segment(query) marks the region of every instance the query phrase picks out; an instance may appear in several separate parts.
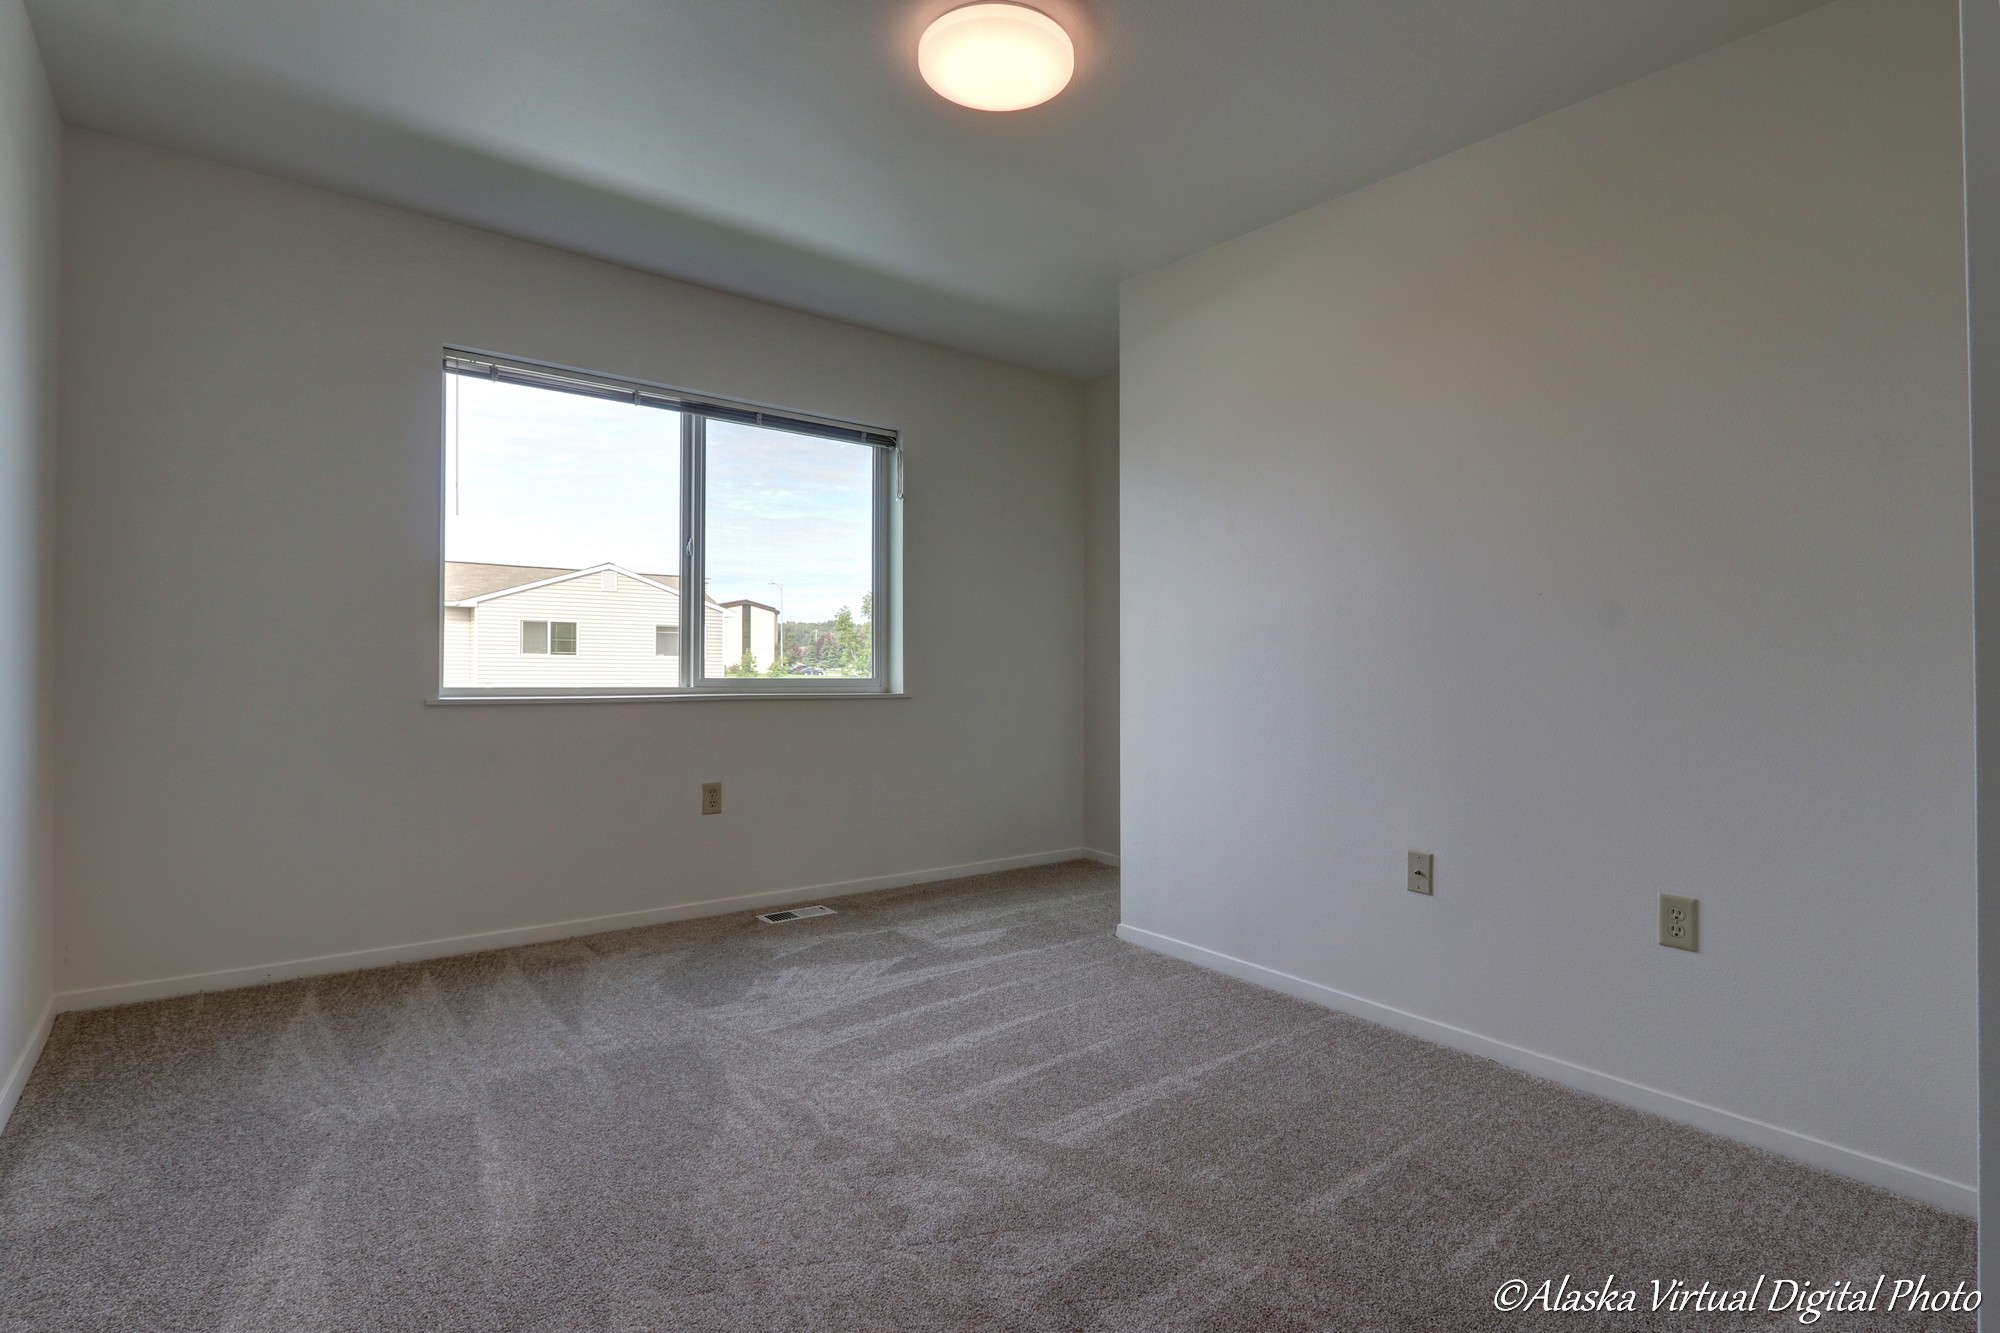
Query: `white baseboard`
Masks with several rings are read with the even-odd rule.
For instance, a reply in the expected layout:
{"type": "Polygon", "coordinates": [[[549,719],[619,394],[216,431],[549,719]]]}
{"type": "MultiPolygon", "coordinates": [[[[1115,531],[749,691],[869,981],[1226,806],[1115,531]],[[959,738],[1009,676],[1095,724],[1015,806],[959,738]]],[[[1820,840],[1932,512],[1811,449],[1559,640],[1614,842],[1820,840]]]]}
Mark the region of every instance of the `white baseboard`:
{"type": "Polygon", "coordinates": [[[56,1003],[53,995],[45,1004],[24,1048],[20,1051],[0,1084],[0,1132],[4,1130],[15,1108],[49,1036],[56,1011],[56,1003]]]}
{"type": "Polygon", "coordinates": [[[1088,859],[1113,868],[1119,867],[1120,862],[1119,854],[1090,848],[1083,848],[1079,853],[1084,859],[1088,859]]]}
{"type": "Polygon", "coordinates": [[[356,951],[294,959],[276,963],[58,992],[53,1003],[57,1011],[85,1010],[378,967],[545,942],[669,922],[798,903],[808,899],[843,896],[1089,858],[1089,852],[1073,848],[826,884],[773,890],[545,924],[485,932],[356,951]]]}
{"type": "Polygon", "coordinates": [[[1121,923],[1117,937],[1135,945],[1508,1066],[1637,1109],[1657,1115],[1827,1171],[1874,1185],[1961,1215],[1974,1216],[1978,1210],[1977,1188],[1804,1134],[1401,1010],[1168,936],[1121,923]]]}

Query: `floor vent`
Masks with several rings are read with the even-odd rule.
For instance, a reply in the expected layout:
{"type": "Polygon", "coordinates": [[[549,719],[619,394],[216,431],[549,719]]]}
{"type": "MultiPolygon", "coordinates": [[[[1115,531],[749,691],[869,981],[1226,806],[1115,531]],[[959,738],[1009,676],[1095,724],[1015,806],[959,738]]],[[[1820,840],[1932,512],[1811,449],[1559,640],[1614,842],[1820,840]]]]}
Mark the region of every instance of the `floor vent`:
{"type": "Polygon", "coordinates": [[[774,924],[807,918],[834,914],[831,908],[820,905],[778,911],[759,915],[755,918],[765,923],[774,924]]]}

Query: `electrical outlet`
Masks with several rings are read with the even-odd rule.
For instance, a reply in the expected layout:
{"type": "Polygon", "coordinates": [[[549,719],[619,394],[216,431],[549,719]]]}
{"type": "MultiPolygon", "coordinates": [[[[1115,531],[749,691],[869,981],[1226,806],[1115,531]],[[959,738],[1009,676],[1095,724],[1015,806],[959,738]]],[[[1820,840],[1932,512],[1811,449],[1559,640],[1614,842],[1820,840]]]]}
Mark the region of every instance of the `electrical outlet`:
{"type": "Polygon", "coordinates": [[[1663,946],[1690,951],[1698,951],[1699,903],[1696,899],[1661,893],[1659,897],[1659,943],[1663,946]]]}
{"type": "Polygon", "coordinates": [[[1428,895],[1433,894],[1434,880],[1434,857],[1432,853],[1409,851],[1408,856],[1407,887],[1410,892],[1428,895]]]}
{"type": "Polygon", "coordinates": [[[722,813],[722,784],[718,782],[707,782],[702,784],[702,804],[701,811],[703,815],[713,815],[722,813]]]}

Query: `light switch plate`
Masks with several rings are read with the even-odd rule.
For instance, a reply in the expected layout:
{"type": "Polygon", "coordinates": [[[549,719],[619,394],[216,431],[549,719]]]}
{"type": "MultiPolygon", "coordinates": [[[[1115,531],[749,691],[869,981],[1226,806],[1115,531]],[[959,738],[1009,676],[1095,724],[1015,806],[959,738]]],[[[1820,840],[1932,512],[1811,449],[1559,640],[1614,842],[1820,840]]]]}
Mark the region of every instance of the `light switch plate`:
{"type": "Polygon", "coordinates": [[[1434,855],[1426,852],[1410,851],[1408,855],[1408,868],[1407,887],[1410,892],[1428,895],[1433,895],[1434,875],[1434,855]]]}

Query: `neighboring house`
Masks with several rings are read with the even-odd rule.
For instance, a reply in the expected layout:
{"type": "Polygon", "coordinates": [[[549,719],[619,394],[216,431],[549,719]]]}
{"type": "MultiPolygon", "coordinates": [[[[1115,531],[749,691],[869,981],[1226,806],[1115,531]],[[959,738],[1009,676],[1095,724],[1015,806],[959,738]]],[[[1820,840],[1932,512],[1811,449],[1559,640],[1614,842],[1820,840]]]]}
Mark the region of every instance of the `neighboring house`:
{"type": "MultiPolygon", "coordinates": [[[[678,575],[642,574],[608,563],[579,570],[447,561],[444,568],[443,684],[450,686],[633,686],[678,684],[680,667],[680,596],[678,575]]],[[[715,677],[740,656],[741,631],[729,634],[729,611],[709,597],[705,601],[705,673],[715,677]]]]}
{"type": "Polygon", "coordinates": [[[779,614],[777,608],[747,599],[722,603],[722,647],[725,668],[739,664],[747,653],[760,674],[769,669],[779,649],[779,614]]]}

